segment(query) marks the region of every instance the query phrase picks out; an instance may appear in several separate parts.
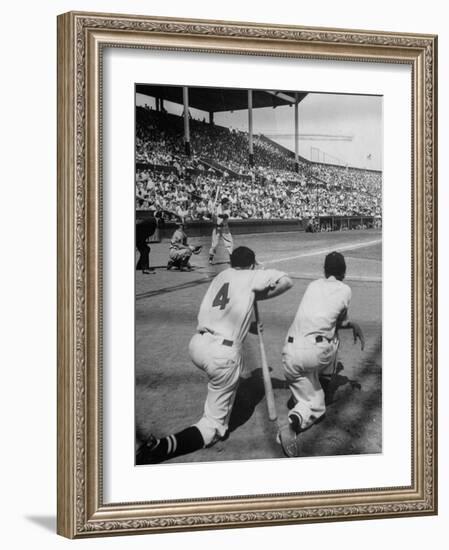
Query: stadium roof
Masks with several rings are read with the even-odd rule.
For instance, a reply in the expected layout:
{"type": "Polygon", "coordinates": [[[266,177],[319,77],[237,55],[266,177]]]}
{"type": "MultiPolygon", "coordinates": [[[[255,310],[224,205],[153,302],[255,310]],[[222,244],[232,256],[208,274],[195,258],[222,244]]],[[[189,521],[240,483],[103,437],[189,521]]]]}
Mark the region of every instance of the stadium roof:
{"type": "MultiPolygon", "coordinates": [[[[219,88],[189,87],[189,106],[193,108],[208,112],[222,112],[242,110],[248,109],[248,98],[247,89],[229,89],[219,88]]],[[[295,103],[295,92],[287,91],[275,91],[253,90],[253,108],[272,107],[291,105],[295,103]]],[[[142,94],[152,97],[159,98],[182,105],[183,103],[183,86],[167,86],[143,84],[136,84],[136,92],[142,94]]],[[[298,102],[302,101],[308,92],[298,92],[298,102]]]]}

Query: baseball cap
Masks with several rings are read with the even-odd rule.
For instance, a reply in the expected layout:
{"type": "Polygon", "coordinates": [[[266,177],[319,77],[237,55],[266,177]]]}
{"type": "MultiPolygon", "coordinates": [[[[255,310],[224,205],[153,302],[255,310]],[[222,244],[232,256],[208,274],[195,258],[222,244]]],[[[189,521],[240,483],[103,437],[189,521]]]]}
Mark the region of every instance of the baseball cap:
{"type": "Polygon", "coordinates": [[[247,268],[251,266],[256,263],[255,254],[253,250],[245,246],[240,246],[235,249],[232,253],[230,257],[231,265],[233,267],[243,268],[247,268]]]}

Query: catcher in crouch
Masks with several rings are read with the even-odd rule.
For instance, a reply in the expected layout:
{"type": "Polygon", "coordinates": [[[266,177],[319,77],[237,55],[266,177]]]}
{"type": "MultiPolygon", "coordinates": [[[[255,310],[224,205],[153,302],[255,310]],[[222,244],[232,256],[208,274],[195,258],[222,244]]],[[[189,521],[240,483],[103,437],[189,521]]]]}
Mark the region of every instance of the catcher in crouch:
{"type": "Polygon", "coordinates": [[[185,228],[185,223],[183,219],[180,219],[177,223],[177,228],[173,234],[170,242],[169,255],[169,260],[167,266],[167,271],[176,266],[180,271],[189,271],[193,269],[189,261],[192,254],[199,254],[201,250],[202,246],[197,244],[197,246],[188,244],[188,239],[184,230],[185,228]]]}

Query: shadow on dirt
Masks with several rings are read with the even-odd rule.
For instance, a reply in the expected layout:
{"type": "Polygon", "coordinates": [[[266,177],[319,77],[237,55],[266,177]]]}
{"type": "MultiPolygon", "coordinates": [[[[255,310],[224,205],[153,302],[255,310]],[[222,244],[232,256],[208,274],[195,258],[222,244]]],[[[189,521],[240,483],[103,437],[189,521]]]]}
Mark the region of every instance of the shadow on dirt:
{"type": "Polygon", "coordinates": [[[327,411],[322,423],[314,425],[301,436],[302,456],[315,456],[372,453],[382,452],[382,398],[381,387],[382,369],[380,365],[381,357],[381,337],[379,337],[365,355],[356,369],[357,377],[355,381],[341,374],[330,377],[319,378],[325,392],[327,411]]]}
{"type": "Polygon", "coordinates": [[[348,377],[340,374],[337,374],[333,376],[324,376],[320,377],[320,382],[325,394],[325,403],[327,406],[334,402],[336,392],[341,387],[349,386],[352,390],[356,389],[361,390],[362,387],[359,381],[349,379],[348,377]]]}
{"type": "MultiPolygon", "coordinates": [[[[325,416],[303,433],[301,437],[302,449],[302,456],[318,456],[346,454],[356,454],[366,452],[365,447],[371,452],[381,452],[381,441],[379,429],[381,431],[381,368],[379,364],[381,349],[381,341],[379,337],[360,363],[355,379],[342,373],[343,367],[333,375],[326,375],[319,378],[325,394],[327,411],[325,416]]],[[[265,397],[262,369],[258,368],[253,370],[248,378],[241,378],[229,423],[229,428],[226,438],[235,430],[249,421],[258,405],[265,397]]],[[[272,378],[273,389],[289,392],[287,382],[278,378],[272,378]]],[[[291,394],[286,406],[289,409],[295,406],[291,394]]]]}
{"type": "MultiPolygon", "coordinates": [[[[262,369],[260,368],[251,371],[249,378],[241,378],[239,384],[236,394],[234,405],[230,416],[228,433],[232,432],[245,423],[250,419],[256,407],[265,397],[262,369]]],[[[272,378],[272,383],[273,389],[287,389],[285,381],[277,378],[272,378]]]]}

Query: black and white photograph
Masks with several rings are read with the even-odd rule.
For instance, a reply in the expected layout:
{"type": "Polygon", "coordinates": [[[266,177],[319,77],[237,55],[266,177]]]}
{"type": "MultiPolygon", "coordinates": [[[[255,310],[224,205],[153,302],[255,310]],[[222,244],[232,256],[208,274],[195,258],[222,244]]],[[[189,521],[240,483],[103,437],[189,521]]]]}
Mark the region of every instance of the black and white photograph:
{"type": "Polygon", "coordinates": [[[136,236],[135,313],[135,412],[137,465],[182,462],[202,462],[382,453],[382,96],[306,92],[302,91],[218,88],[137,84],[135,88],[136,236]]]}
{"type": "Polygon", "coordinates": [[[113,548],[177,550],[275,550],[279,545],[354,550],[378,550],[397,540],[409,550],[442,550],[449,535],[449,455],[448,348],[444,345],[448,324],[449,285],[438,282],[448,269],[446,210],[449,203],[449,124],[449,34],[445,4],[434,0],[404,4],[383,0],[368,5],[355,0],[290,3],[257,2],[74,0],[19,2],[4,4],[2,114],[3,145],[1,198],[3,339],[2,452],[3,547],[42,550],[113,548]],[[23,242],[29,245],[24,267],[23,242]]]}

